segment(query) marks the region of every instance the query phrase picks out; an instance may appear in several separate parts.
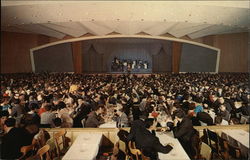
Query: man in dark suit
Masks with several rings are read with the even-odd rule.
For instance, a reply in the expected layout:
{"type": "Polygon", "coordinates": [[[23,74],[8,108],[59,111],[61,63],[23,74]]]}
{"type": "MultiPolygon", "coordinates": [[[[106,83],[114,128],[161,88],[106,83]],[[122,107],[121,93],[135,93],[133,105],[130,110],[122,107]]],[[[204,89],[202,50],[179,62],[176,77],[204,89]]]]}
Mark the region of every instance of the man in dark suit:
{"type": "MultiPolygon", "coordinates": [[[[157,160],[158,158],[158,152],[164,153],[168,153],[173,149],[173,145],[172,144],[168,144],[165,146],[160,143],[159,139],[155,135],[154,129],[155,129],[157,123],[152,118],[146,119],[144,123],[144,126],[142,126],[136,130],[132,130],[137,133],[134,134],[134,139],[136,147],[137,148],[141,150],[144,155],[144,156],[148,157],[152,160],[157,160]]],[[[143,121],[139,120],[137,120],[136,124],[142,124],[143,121]]]]}
{"type": "Polygon", "coordinates": [[[214,125],[212,117],[207,113],[205,112],[198,112],[196,115],[197,119],[202,122],[207,124],[208,126],[213,125],[214,125]]]}
{"type": "Polygon", "coordinates": [[[85,123],[85,127],[88,128],[95,128],[100,127],[98,126],[104,123],[104,121],[101,117],[100,115],[102,114],[104,110],[104,106],[103,105],[99,105],[94,107],[92,112],[89,114],[87,119],[85,123]]]}
{"type": "Polygon", "coordinates": [[[184,149],[191,159],[195,157],[197,151],[195,150],[198,142],[194,138],[198,133],[193,127],[192,120],[187,117],[185,117],[185,112],[179,109],[174,112],[174,117],[175,117],[174,121],[174,125],[173,129],[174,137],[178,139],[184,149]]]}
{"type": "Polygon", "coordinates": [[[128,138],[128,141],[135,141],[135,138],[138,136],[140,136],[141,131],[146,129],[145,126],[145,124],[144,119],[140,119],[136,120],[132,122],[130,132],[127,138],[128,138]]]}
{"type": "Polygon", "coordinates": [[[84,102],[82,98],[78,98],[78,104],[79,104],[77,108],[75,109],[76,115],[73,120],[73,126],[75,127],[79,127],[77,128],[83,127],[81,123],[82,119],[86,119],[88,114],[91,112],[91,105],[90,105],[85,102],[84,102]]]}
{"type": "MultiPolygon", "coordinates": [[[[19,128],[17,128],[15,127],[16,121],[14,118],[8,118],[5,122],[4,126],[5,134],[2,139],[2,143],[1,158],[4,159],[15,159],[19,158],[22,154],[21,155],[20,149],[23,145],[24,147],[23,140],[25,137],[22,136],[22,130],[19,128]]],[[[28,143],[27,145],[29,145],[28,143]]]]}

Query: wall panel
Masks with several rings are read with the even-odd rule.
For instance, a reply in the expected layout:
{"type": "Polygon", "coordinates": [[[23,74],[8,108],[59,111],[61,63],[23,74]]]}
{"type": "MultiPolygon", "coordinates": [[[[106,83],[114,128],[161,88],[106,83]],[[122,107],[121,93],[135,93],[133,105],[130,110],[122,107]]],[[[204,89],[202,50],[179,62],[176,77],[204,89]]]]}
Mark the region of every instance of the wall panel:
{"type": "Polygon", "coordinates": [[[37,46],[37,41],[38,37],[37,35],[29,34],[15,33],[5,32],[1,32],[1,73],[10,73],[27,72],[31,72],[32,70],[31,68],[30,53],[29,49],[37,46]]]}
{"type": "Polygon", "coordinates": [[[247,60],[248,54],[248,41],[249,41],[247,33],[235,33],[237,34],[232,34],[218,35],[214,36],[214,46],[220,48],[221,50],[220,59],[219,72],[247,72],[248,70],[248,58],[247,60]]]}
{"type": "MultiPolygon", "coordinates": [[[[30,59],[30,49],[50,42],[60,41],[60,39],[53,38],[41,35],[35,34],[30,34],[9,32],[5,32],[1,31],[1,73],[9,73],[28,72],[32,71],[30,59]]],[[[220,35],[208,36],[201,38],[196,39],[192,41],[199,42],[213,46],[221,49],[221,54],[220,61],[219,72],[248,72],[248,61],[249,57],[248,50],[249,50],[248,43],[249,42],[248,33],[244,33],[224,34],[220,35]]],[[[73,37],[67,36],[63,39],[69,39],[73,37]]],[[[176,64],[171,67],[176,68],[177,62],[174,63],[176,64]]],[[[106,64],[102,64],[103,66],[106,64]]]]}
{"type": "Polygon", "coordinates": [[[181,52],[182,48],[182,43],[178,42],[173,42],[172,45],[172,70],[174,73],[178,73],[180,68],[181,53],[182,51],[181,52]]]}
{"type": "Polygon", "coordinates": [[[74,71],[76,73],[82,73],[82,42],[73,42],[71,43],[72,49],[72,55],[73,59],[74,71]]]}

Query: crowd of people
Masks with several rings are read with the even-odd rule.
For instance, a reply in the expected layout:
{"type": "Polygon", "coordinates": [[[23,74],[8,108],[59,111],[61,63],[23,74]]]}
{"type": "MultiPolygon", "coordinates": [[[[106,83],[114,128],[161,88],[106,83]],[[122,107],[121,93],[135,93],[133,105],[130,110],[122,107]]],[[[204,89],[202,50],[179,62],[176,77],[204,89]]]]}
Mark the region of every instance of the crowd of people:
{"type": "MultiPolygon", "coordinates": [[[[242,117],[249,117],[250,111],[248,101],[249,101],[248,74],[244,73],[222,73],[218,74],[200,73],[165,74],[137,75],[127,74],[129,75],[91,75],[64,73],[41,73],[39,74],[29,73],[23,74],[1,74],[1,108],[0,106],[1,115],[0,128],[2,133],[7,132],[12,128],[22,128],[22,130],[17,130],[17,134],[24,135],[34,136],[41,127],[48,128],[56,128],[89,127],[96,128],[103,124],[111,121],[115,121],[117,127],[132,127],[134,121],[147,118],[154,119],[155,126],[160,127],[165,127],[170,130],[184,119],[188,119],[189,126],[206,125],[227,125],[245,123],[249,123],[249,118],[242,122],[242,117]]],[[[175,130],[175,137],[185,139],[182,132],[175,130]]],[[[33,139],[27,137],[25,142],[20,142],[20,145],[27,143],[33,139]]],[[[168,150],[172,147],[168,146],[168,150]]]]}
{"type": "Polygon", "coordinates": [[[111,66],[111,71],[114,72],[127,72],[145,70],[149,69],[149,63],[147,61],[139,60],[123,59],[119,59],[116,57],[114,57],[114,61],[113,59],[111,66]]]}

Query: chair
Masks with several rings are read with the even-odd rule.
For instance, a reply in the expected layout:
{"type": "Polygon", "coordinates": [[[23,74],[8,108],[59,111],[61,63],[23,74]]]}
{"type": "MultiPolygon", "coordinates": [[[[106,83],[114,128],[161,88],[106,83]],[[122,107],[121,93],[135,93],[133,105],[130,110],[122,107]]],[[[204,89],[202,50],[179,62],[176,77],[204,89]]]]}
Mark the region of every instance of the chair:
{"type": "Polygon", "coordinates": [[[236,118],[241,119],[241,116],[244,115],[240,112],[238,113],[236,113],[236,118]]]}
{"type": "Polygon", "coordinates": [[[242,115],[240,119],[240,124],[245,124],[249,123],[249,116],[243,115],[242,115]]]}
{"type": "Polygon", "coordinates": [[[142,154],[140,150],[138,149],[136,149],[135,144],[135,142],[129,141],[128,146],[131,153],[132,154],[136,156],[136,160],[139,160],[139,156],[142,154]]]}
{"type": "Polygon", "coordinates": [[[57,154],[56,146],[54,138],[50,138],[46,143],[47,144],[50,146],[49,153],[49,155],[51,159],[55,159],[57,156],[56,152],[57,154]]]}
{"type": "Polygon", "coordinates": [[[207,128],[207,132],[209,141],[209,146],[211,147],[212,151],[212,156],[214,156],[215,152],[218,156],[219,154],[219,150],[218,137],[217,133],[212,131],[208,129],[207,128]]]}
{"type": "Polygon", "coordinates": [[[21,147],[20,151],[22,154],[22,156],[18,158],[20,160],[25,159],[33,155],[31,154],[32,155],[27,155],[30,153],[34,151],[34,146],[32,145],[27,145],[29,146],[25,146],[21,147]]]}
{"type": "Polygon", "coordinates": [[[37,155],[41,158],[39,159],[43,160],[43,157],[46,153],[46,158],[44,159],[49,160],[50,160],[50,158],[48,152],[50,148],[50,147],[48,144],[44,146],[38,150],[37,155]]]}
{"type": "Polygon", "coordinates": [[[207,160],[210,160],[212,155],[212,150],[210,146],[203,142],[202,141],[200,153],[201,157],[207,160]]]}
{"type": "Polygon", "coordinates": [[[203,136],[201,138],[202,142],[207,143],[205,144],[209,145],[209,141],[208,136],[207,129],[203,129],[203,136]]]}
{"type": "Polygon", "coordinates": [[[218,140],[219,150],[219,154],[222,158],[223,159],[228,159],[228,151],[227,153],[228,149],[228,141],[225,139],[219,136],[218,135],[218,140]]]}
{"type": "MultiPolygon", "coordinates": [[[[135,147],[135,142],[129,141],[128,145],[130,153],[134,155],[136,158],[136,160],[140,160],[140,156],[142,160],[150,160],[150,158],[143,155],[143,154],[140,150],[135,147]]],[[[132,157],[131,157],[132,159],[134,158],[132,157]]]]}
{"type": "Polygon", "coordinates": [[[22,156],[17,159],[21,159],[19,160],[23,159],[27,159],[28,157],[32,157],[37,150],[38,150],[37,147],[38,149],[37,145],[38,147],[38,142],[34,139],[33,138],[32,143],[31,145],[21,147],[20,151],[22,154],[22,156]]]}
{"type": "Polygon", "coordinates": [[[240,148],[239,148],[235,146],[231,145],[228,143],[228,153],[229,157],[227,158],[232,159],[241,159],[242,157],[240,148]]]}
{"type": "Polygon", "coordinates": [[[85,123],[86,119],[85,118],[81,120],[82,127],[84,128],[85,127],[85,123]]]}
{"type": "MultiPolygon", "coordinates": [[[[63,129],[58,132],[54,134],[54,140],[56,145],[57,155],[60,160],[60,157],[64,155],[67,151],[69,146],[66,141],[66,131],[67,130],[63,129]]],[[[68,140],[70,141],[69,137],[68,140]]]]}
{"type": "Polygon", "coordinates": [[[125,159],[127,159],[125,160],[129,159],[130,156],[129,155],[127,144],[123,141],[121,140],[118,141],[119,145],[119,149],[123,152],[125,153],[126,157],[125,159]]]}
{"type": "Polygon", "coordinates": [[[43,130],[45,129],[40,129],[38,138],[37,139],[37,140],[39,147],[40,148],[44,146],[49,138],[50,138],[50,136],[47,131],[43,130]]]}
{"type": "Polygon", "coordinates": [[[202,127],[203,126],[207,126],[207,123],[205,123],[199,120],[199,121],[202,127]]]}

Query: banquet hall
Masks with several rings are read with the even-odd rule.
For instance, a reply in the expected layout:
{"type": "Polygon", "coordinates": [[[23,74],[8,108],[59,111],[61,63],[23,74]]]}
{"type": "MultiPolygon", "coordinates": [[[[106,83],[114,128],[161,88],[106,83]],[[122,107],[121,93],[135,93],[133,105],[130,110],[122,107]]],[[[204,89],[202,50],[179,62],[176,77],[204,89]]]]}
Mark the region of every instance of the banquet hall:
{"type": "Polygon", "coordinates": [[[230,160],[249,160],[249,134],[250,100],[249,77],[250,25],[249,21],[250,13],[249,2],[244,0],[236,1],[64,1],[57,0],[53,1],[17,1],[1,0],[1,55],[0,132],[0,159],[93,160],[230,160]]]}

